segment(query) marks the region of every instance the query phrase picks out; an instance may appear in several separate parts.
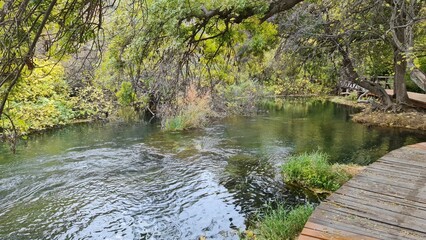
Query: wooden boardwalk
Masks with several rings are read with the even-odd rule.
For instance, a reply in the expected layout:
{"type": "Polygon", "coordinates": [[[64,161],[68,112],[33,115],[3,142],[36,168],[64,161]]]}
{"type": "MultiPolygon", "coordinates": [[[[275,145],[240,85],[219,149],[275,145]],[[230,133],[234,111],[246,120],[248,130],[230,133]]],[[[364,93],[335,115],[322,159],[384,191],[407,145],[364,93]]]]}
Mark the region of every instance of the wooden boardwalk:
{"type": "MultiPolygon", "coordinates": [[[[407,92],[408,96],[417,106],[421,107],[426,108],[426,94],[417,93],[411,92],[407,92]]],[[[394,91],[390,89],[386,89],[387,94],[391,96],[395,95],[394,94],[394,91]]]]}
{"type": "Polygon", "coordinates": [[[414,145],[407,146],[391,152],[369,166],[362,172],[349,181],[318,206],[306,224],[299,238],[300,240],[317,239],[416,239],[426,239],[426,142],[414,145]]]}

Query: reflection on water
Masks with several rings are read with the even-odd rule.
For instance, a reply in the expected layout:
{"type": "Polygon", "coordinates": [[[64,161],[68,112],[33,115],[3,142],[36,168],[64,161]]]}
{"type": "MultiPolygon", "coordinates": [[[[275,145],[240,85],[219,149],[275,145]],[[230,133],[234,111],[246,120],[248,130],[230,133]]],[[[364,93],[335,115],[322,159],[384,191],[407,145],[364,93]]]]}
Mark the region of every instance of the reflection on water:
{"type": "Polygon", "coordinates": [[[0,239],[195,239],[202,234],[210,239],[237,239],[236,229],[244,229],[247,217],[254,213],[266,203],[283,202],[289,206],[304,203],[304,199],[291,194],[280,181],[279,168],[289,154],[319,150],[326,152],[330,155],[333,162],[369,164],[389,151],[402,146],[426,140],[426,135],[394,129],[369,128],[350,122],[349,116],[351,109],[330,103],[297,101],[284,104],[284,109],[253,117],[238,117],[226,119],[206,129],[179,133],[166,133],[159,131],[159,125],[135,124],[109,124],[73,126],[33,137],[18,147],[18,154],[12,155],[4,145],[0,150],[0,239]]]}

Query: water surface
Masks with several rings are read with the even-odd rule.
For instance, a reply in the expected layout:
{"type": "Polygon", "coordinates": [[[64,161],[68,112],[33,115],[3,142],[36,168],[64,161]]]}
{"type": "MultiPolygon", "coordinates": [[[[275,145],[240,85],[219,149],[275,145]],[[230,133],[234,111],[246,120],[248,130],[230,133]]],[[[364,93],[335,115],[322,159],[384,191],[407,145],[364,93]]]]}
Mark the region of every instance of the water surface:
{"type": "Polygon", "coordinates": [[[16,155],[11,154],[4,145],[0,149],[0,239],[196,239],[202,235],[212,239],[237,239],[237,229],[245,229],[247,217],[264,207],[265,203],[283,202],[288,206],[306,203],[305,199],[289,192],[282,183],[278,169],[290,154],[320,150],[329,154],[333,162],[365,164],[371,163],[388,152],[401,146],[426,141],[426,134],[403,130],[384,128],[370,128],[350,122],[349,115],[355,110],[328,102],[296,101],[284,105],[284,109],[250,117],[235,117],[222,120],[205,129],[178,133],[165,133],[160,131],[158,124],[135,123],[131,124],[115,123],[72,126],[33,137],[19,146],[16,155]]]}

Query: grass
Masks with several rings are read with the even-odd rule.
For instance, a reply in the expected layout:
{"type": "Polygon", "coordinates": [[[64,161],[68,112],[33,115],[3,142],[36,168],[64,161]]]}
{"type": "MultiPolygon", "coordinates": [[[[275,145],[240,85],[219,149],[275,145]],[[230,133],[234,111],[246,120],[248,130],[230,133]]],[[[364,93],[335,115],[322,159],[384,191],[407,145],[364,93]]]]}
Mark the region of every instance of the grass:
{"type": "MultiPolygon", "coordinates": [[[[282,166],[282,173],[286,183],[290,183],[294,186],[306,188],[315,192],[322,193],[317,189],[325,191],[331,192],[336,190],[353,176],[359,173],[364,168],[357,165],[351,164],[330,164],[328,161],[328,155],[320,152],[314,152],[291,156],[288,162],[282,166]]],[[[241,235],[242,239],[257,240],[272,240],[295,239],[300,233],[314,210],[313,205],[306,205],[297,207],[289,211],[285,207],[281,206],[274,210],[272,210],[262,219],[256,224],[255,229],[246,231],[241,235]]]]}
{"type": "Polygon", "coordinates": [[[282,206],[280,206],[276,209],[271,211],[259,222],[254,231],[247,231],[245,235],[246,235],[246,239],[273,240],[295,239],[299,235],[308,219],[314,210],[314,207],[311,205],[297,207],[289,211],[282,206]]]}
{"type": "Polygon", "coordinates": [[[282,174],[286,183],[295,185],[301,187],[307,188],[315,192],[319,192],[319,190],[332,192],[336,190],[353,176],[343,165],[331,165],[328,161],[328,157],[326,154],[318,152],[313,152],[313,153],[297,155],[290,157],[289,161],[282,166],[282,174]]]}
{"type": "Polygon", "coordinates": [[[180,110],[175,114],[171,114],[167,117],[166,115],[162,125],[164,131],[180,131],[194,128],[198,128],[203,127],[210,117],[215,116],[215,112],[211,107],[211,100],[209,94],[199,95],[195,87],[191,86],[187,92],[185,98],[180,100],[178,104],[180,110]]]}

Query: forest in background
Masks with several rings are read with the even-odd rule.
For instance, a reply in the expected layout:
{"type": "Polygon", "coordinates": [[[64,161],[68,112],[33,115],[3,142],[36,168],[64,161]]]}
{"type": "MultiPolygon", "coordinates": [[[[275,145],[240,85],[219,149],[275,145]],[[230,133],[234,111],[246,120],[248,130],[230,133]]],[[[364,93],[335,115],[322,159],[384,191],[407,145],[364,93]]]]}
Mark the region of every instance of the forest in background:
{"type": "Polygon", "coordinates": [[[335,0],[315,1],[287,0],[283,1],[255,0],[200,1],[196,0],[123,0],[119,1],[43,0],[0,1],[0,78],[0,111],[2,136],[14,142],[18,136],[78,121],[119,117],[127,118],[136,112],[146,112],[161,118],[163,128],[180,130],[203,125],[208,118],[227,115],[255,113],[259,105],[271,100],[279,104],[283,96],[296,95],[325,95],[335,93],[341,80],[349,81],[358,84],[377,96],[381,110],[401,111],[411,106],[406,90],[424,92],[426,65],[426,3],[421,0],[335,0]],[[369,81],[368,76],[394,76],[395,99],[391,99],[379,84],[369,81]]]}

